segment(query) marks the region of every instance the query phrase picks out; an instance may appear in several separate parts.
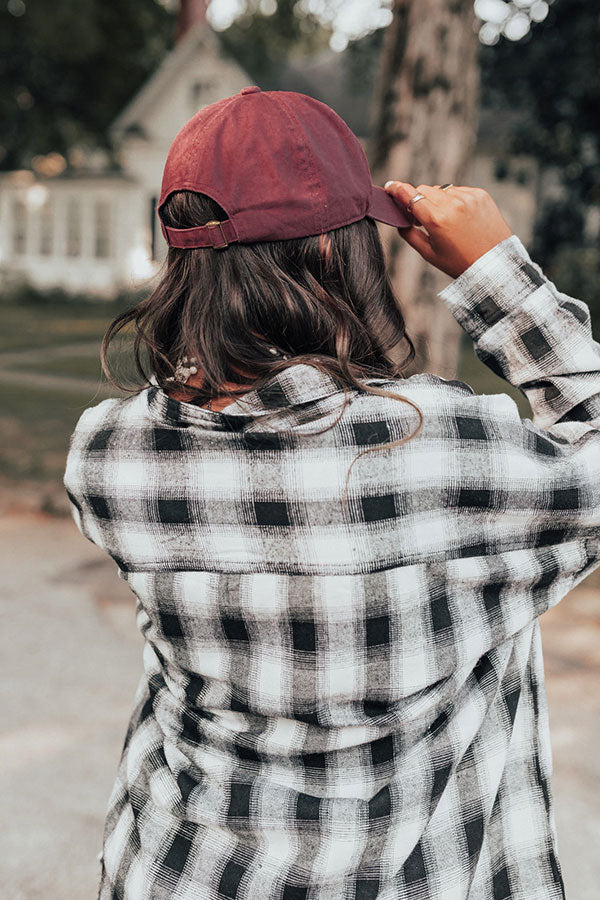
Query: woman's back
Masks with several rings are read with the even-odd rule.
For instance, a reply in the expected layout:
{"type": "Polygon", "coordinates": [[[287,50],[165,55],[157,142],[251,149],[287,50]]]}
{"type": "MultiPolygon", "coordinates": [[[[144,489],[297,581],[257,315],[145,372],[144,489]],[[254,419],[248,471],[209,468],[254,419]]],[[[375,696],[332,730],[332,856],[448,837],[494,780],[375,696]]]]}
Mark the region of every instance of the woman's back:
{"type": "Polygon", "coordinates": [[[556,291],[513,234],[477,260],[441,294],[489,366],[524,390],[533,408],[534,422],[523,420],[508,396],[476,396],[468,386],[427,374],[365,383],[400,392],[423,412],[422,430],[406,444],[361,456],[349,479],[347,504],[341,503],[346,473],[358,451],[411,435],[419,419],[410,405],[354,390],[340,418],[345,394],[334,377],[305,363],[293,364],[218,413],[175,400],[156,384],[131,399],[108,400],[83,414],[73,437],[64,479],[82,533],[109,553],[137,597],[138,623],[145,637],[144,668],[106,821],[101,898],[263,898],[483,900],[563,897],[551,801],[551,762],[538,617],[600,563],[600,346],[592,340],[587,306],[556,291]]]}

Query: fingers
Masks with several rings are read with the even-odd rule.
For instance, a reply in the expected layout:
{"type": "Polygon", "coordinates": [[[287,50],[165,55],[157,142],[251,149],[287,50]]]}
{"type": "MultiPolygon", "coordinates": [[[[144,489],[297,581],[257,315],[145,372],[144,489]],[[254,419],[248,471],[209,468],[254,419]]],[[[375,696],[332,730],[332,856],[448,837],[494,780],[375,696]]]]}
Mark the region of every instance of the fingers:
{"type": "Polygon", "coordinates": [[[426,232],[415,226],[398,229],[398,234],[426,260],[429,261],[433,254],[433,249],[431,245],[429,237],[426,232]]]}
{"type": "Polygon", "coordinates": [[[439,196],[440,192],[438,188],[422,184],[415,188],[409,183],[394,181],[386,183],[385,190],[406,207],[413,197],[418,193],[424,194],[424,199],[417,201],[414,205],[409,208],[419,223],[427,227],[427,224],[435,221],[435,212],[438,207],[439,196]]]}
{"type": "Polygon", "coordinates": [[[416,224],[409,228],[399,228],[398,233],[425,259],[437,268],[455,278],[488,250],[510,235],[512,231],[489,193],[482,188],[450,185],[446,188],[421,184],[416,187],[409,183],[399,182],[387,182],[385,189],[397,202],[409,208],[416,224]],[[422,196],[410,207],[411,200],[418,194],[422,196]]]}

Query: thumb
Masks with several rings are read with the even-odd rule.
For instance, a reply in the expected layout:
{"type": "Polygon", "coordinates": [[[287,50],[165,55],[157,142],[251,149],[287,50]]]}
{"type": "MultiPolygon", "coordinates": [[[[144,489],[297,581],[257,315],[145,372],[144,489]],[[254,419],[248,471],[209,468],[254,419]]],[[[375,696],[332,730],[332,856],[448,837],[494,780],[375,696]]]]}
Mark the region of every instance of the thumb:
{"type": "Polygon", "coordinates": [[[412,226],[408,228],[397,228],[398,232],[402,238],[416,250],[422,257],[428,261],[432,258],[434,252],[430,242],[429,235],[417,226],[412,226]]]}

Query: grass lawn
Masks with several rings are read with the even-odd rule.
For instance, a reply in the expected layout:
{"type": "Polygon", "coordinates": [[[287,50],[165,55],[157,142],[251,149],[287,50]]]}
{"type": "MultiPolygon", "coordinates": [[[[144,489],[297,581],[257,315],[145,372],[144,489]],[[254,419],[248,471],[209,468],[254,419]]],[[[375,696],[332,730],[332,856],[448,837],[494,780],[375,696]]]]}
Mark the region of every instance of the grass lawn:
{"type": "MultiPolygon", "coordinates": [[[[93,391],[63,392],[7,384],[2,386],[2,403],[0,415],[0,425],[4,439],[0,444],[0,475],[16,482],[22,479],[56,482],[61,478],[70,435],[79,416],[86,407],[101,402],[93,391]]],[[[96,305],[46,317],[41,309],[22,308],[20,321],[24,332],[34,332],[48,345],[58,342],[63,343],[66,335],[73,341],[83,337],[98,339],[98,351],[87,355],[81,354],[14,366],[14,372],[21,368],[25,371],[71,376],[69,377],[107,382],[100,368],[99,353],[100,338],[114,311],[96,305]],[[79,326],[74,333],[67,330],[75,324],[79,326]]],[[[532,416],[527,401],[518,391],[492,373],[475,355],[470,341],[462,344],[458,376],[480,393],[506,392],[516,400],[523,417],[532,416]]],[[[129,383],[135,378],[130,352],[117,343],[113,355],[113,369],[129,383]]],[[[5,343],[16,345],[19,334],[9,328],[3,335],[5,343]]],[[[118,397],[119,391],[114,388],[113,395],[118,397]]]]}
{"type": "MultiPolygon", "coordinates": [[[[3,439],[0,443],[0,476],[17,483],[22,480],[58,485],[62,477],[70,436],[77,420],[85,408],[101,401],[92,391],[63,392],[6,384],[2,388],[0,427],[3,439]]],[[[528,403],[520,393],[493,374],[476,358],[471,345],[463,345],[458,377],[467,382],[479,393],[505,392],[514,397],[524,417],[531,415],[528,403]]],[[[105,376],[101,374],[99,358],[97,354],[69,356],[23,366],[24,370],[106,382],[105,376]]],[[[121,349],[115,356],[115,367],[123,377],[134,376],[129,355],[121,349]]],[[[115,389],[112,393],[116,397],[119,392],[115,389]]]]}
{"type": "Polygon", "coordinates": [[[95,354],[67,356],[46,361],[41,361],[34,363],[21,363],[14,366],[15,370],[22,370],[89,379],[105,379],[100,367],[99,350],[95,354]]]}
{"type": "MultiPolygon", "coordinates": [[[[92,391],[62,392],[5,384],[1,386],[0,429],[3,439],[0,443],[0,480],[16,487],[21,484],[36,490],[37,484],[41,496],[48,490],[63,497],[62,480],[70,436],[83,410],[101,401],[92,391]]],[[[458,377],[480,393],[488,394],[502,392],[509,394],[517,403],[522,417],[532,417],[528,402],[520,392],[499,378],[476,358],[471,342],[462,342],[458,377]]],[[[89,379],[101,379],[99,358],[97,354],[85,356],[75,355],[24,367],[29,370],[89,379]]],[[[115,356],[115,365],[123,376],[132,371],[127,354],[121,349],[115,356]]],[[[591,575],[589,586],[600,586],[600,572],[591,575]]],[[[88,322],[90,335],[92,326],[88,322]]]]}
{"type": "Polygon", "coordinates": [[[89,392],[60,392],[41,389],[24,388],[11,384],[3,384],[2,389],[2,401],[0,419],[0,427],[3,438],[0,444],[0,473],[12,480],[29,479],[43,481],[56,481],[62,478],[70,436],[77,420],[85,408],[97,402],[89,392]]]}
{"type": "Polygon", "coordinates": [[[120,310],[114,303],[97,301],[85,303],[36,304],[24,304],[0,303],[0,352],[14,350],[29,350],[58,344],[97,340],[99,343],[110,320],[116,316],[120,310]]]}
{"type": "MultiPolygon", "coordinates": [[[[96,352],[85,355],[66,355],[62,357],[34,363],[18,363],[14,366],[14,370],[23,369],[29,371],[87,379],[98,379],[105,383],[107,379],[101,369],[99,344],[96,352]]],[[[135,366],[130,352],[119,351],[111,354],[111,366],[113,373],[117,374],[129,384],[133,379],[137,383],[135,366]]]]}

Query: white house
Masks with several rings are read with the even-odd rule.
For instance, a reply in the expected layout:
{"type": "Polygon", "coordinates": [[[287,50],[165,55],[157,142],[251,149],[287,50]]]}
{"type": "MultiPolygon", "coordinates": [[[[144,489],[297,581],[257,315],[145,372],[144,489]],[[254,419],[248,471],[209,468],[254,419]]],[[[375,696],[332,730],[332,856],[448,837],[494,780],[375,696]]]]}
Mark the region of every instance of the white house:
{"type": "Polygon", "coordinates": [[[204,19],[204,3],[191,4],[195,17],[170,54],[110,127],[121,165],[119,172],[105,169],[103,160],[74,173],[69,170],[54,176],[42,176],[28,170],[0,173],[0,283],[13,279],[23,279],[41,287],[57,286],[107,295],[146,279],[156,271],[166,251],[155,210],[165,158],[176,132],[200,108],[237,92],[252,81],[235,62],[222,56],[216,37],[204,19]]]}
{"type": "Polygon", "coordinates": [[[138,213],[144,198],[140,186],[129,175],[104,173],[42,178],[29,171],[19,171],[0,175],[0,270],[2,281],[25,280],[41,287],[59,286],[72,290],[84,290],[100,294],[106,294],[136,278],[151,274],[152,266],[147,252],[149,215],[144,223],[138,213]]]}
{"type": "MultiPolygon", "coordinates": [[[[167,252],[155,210],[165,158],[174,135],[193,114],[206,105],[233,94],[253,81],[236,62],[222,54],[217,38],[206,21],[205,0],[180,0],[178,39],[175,47],[111,126],[110,133],[119,156],[120,170],[107,169],[105,157],[88,157],[85,166],[46,176],[27,170],[0,174],[0,286],[11,280],[25,280],[41,287],[59,286],[109,296],[119,289],[130,288],[154,275],[167,252]]],[[[511,159],[512,177],[497,179],[495,169],[498,152],[498,116],[491,121],[482,115],[477,152],[473,159],[468,183],[479,184],[492,191],[515,230],[526,243],[531,235],[536,203],[536,167],[532,159],[511,159]]],[[[339,54],[328,50],[303,64],[292,63],[283,70],[277,88],[302,91],[330,104],[349,122],[359,137],[367,134],[370,97],[348,96],[339,54]]]]}

